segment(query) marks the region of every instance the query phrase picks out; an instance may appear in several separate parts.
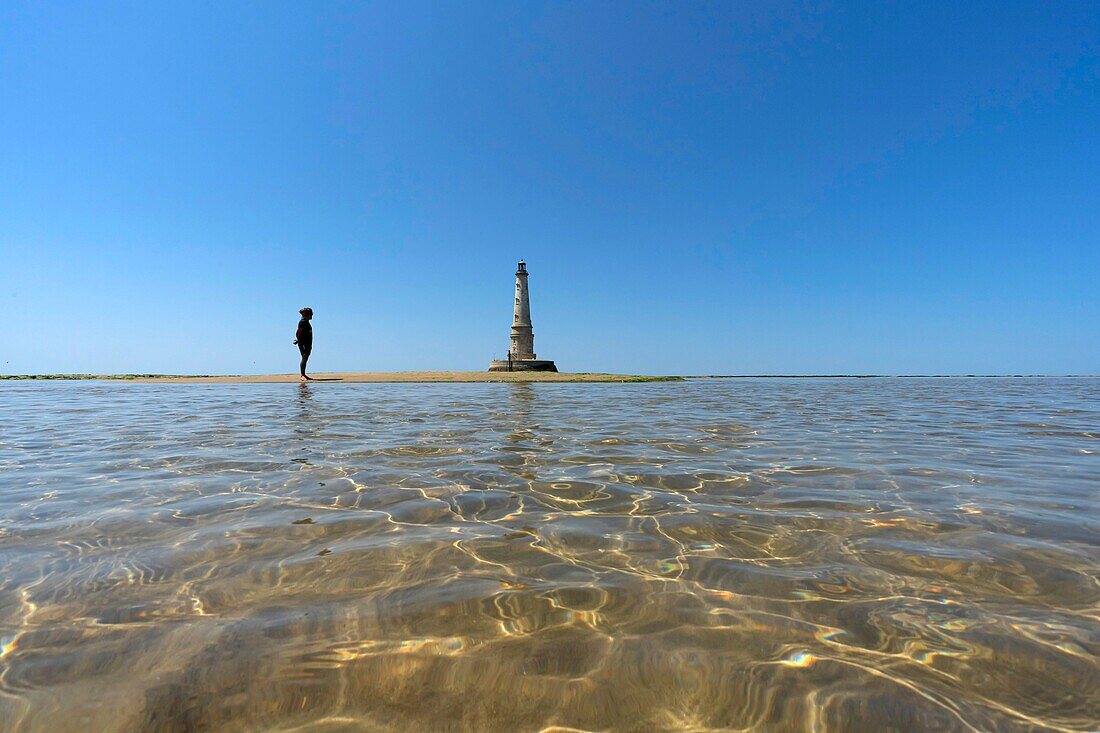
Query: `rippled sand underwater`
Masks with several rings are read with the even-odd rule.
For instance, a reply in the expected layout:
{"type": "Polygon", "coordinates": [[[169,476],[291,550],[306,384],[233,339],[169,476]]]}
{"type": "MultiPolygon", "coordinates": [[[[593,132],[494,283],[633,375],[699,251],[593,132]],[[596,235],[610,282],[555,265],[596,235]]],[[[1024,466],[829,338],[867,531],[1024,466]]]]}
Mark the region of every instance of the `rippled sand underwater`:
{"type": "Polygon", "coordinates": [[[654,384],[269,385],[7,384],[0,386],[0,730],[7,731],[795,731],[1027,731],[1100,730],[1100,379],[699,380],[654,384]]]}

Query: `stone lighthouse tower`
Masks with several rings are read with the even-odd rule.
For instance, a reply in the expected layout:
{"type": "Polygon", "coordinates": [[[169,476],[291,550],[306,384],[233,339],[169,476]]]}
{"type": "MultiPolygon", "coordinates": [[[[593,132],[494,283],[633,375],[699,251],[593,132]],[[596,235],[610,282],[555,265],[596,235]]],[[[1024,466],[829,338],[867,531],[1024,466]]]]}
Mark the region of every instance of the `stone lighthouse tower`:
{"type": "Polygon", "coordinates": [[[525,262],[521,260],[518,264],[516,275],[514,314],[510,340],[510,355],[513,360],[535,360],[536,356],[533,346],[533,330],[531,322],[528,281],[528,275],[525,262]]]}
{"type": "Polygon", "coordinates": [[[488,371],[558,371],[552,360],[538,360],[534,351],[533,340],[533,330],[531,320],[528,283],[528,274],[525,261],[520,260],[516,273],[514,308],[508,356],[507,360],[492,360],[488,371]]]}

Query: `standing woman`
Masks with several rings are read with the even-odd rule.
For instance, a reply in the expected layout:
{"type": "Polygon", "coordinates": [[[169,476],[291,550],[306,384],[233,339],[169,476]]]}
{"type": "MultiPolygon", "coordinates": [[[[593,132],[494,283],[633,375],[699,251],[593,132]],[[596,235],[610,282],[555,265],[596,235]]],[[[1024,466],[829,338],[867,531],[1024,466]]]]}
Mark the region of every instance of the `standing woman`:
{"type": "Polygon", "coordinates": [[[296,336],[294,343],[297,344],[301,355],[300,368],[300,381],[313,380],[306,373],[306,366],[312,350],[313,336],[312,328],[310,321],[313,316],[313,310],[309,307],[305,307],[300,310],[301,318],[297,327],[296,336]]]}

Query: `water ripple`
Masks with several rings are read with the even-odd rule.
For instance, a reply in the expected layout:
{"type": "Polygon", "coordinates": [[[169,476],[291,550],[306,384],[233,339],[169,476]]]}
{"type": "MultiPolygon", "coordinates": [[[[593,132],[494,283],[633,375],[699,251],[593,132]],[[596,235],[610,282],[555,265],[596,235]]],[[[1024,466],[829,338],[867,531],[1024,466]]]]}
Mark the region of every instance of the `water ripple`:
{"type": "Polygon", "coordinates": [[[0,729],[24,732],[79,728],[106,731],[542,731],[1092,731],[1100,722],[1100,379],[719,380],[619,385],[168,385],[101,383],[5,383],[0,402],[0,729]]]}

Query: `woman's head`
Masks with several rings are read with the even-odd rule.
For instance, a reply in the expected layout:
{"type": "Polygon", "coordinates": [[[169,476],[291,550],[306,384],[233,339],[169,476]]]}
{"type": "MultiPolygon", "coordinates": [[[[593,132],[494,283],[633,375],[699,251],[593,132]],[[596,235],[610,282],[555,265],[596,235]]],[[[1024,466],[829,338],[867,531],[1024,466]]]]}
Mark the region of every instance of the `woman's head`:
{"type": "Polygon", "coordinates": [[[299,310],[299,312],[302,316],[307,319],[311,319],[313,314],[312,308],[308,307],[304,307],[299,310]]]}

